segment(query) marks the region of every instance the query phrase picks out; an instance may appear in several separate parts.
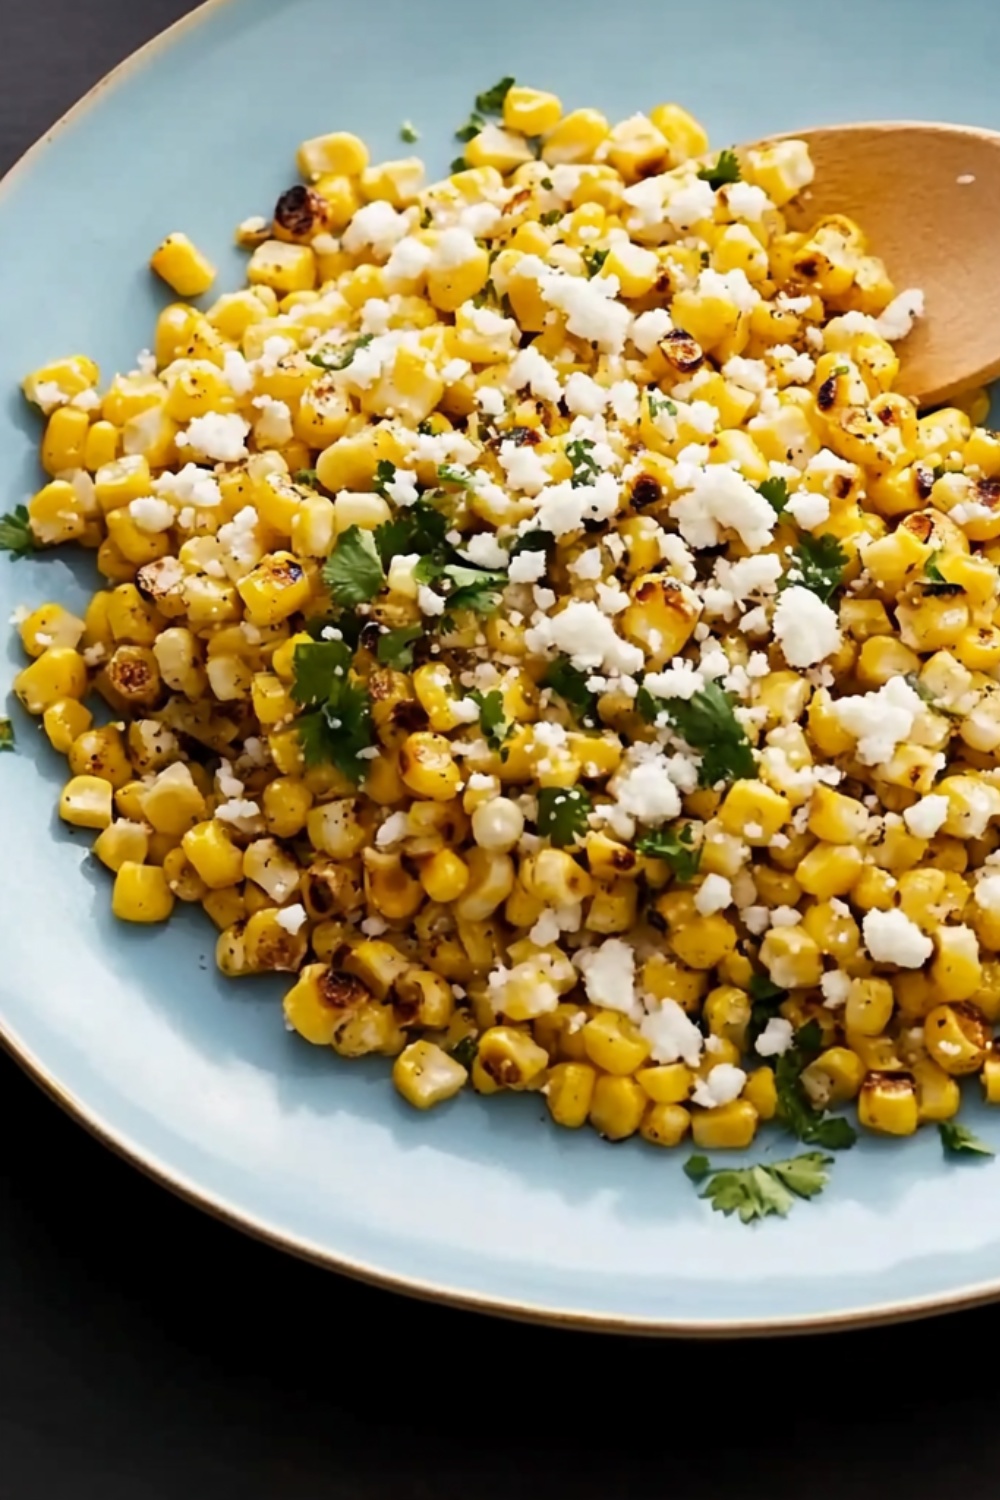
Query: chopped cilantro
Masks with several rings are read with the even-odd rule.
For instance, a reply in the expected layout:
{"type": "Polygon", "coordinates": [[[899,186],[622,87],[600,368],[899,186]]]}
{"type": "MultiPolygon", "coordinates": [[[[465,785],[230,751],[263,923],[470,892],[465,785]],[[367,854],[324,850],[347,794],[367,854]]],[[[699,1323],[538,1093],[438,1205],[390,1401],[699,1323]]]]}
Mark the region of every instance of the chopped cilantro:
{"type": "Polygon", "coordinates": [[[8,551],[15,561],[37,550],[37,544],[30,526],[27,508],[23,505],[18,505],[14,510],[0,517],[0,551],[8,551]]]}
{"type": "Polygon", "coordinates": [[[822,1115],[812,1107],[801,1081],[801,1074],[808,1060],[808,1054],[819,1051],[822,1045],[822,1034],[818,1025],[813,1021],[796,1034],[795,1044],[776,1059],[775,1074],[779,1116],[788,1129],[804,1143],[834,1150],[849,1149],[857,1140],[857,1133],[845,1118],[822,1115]]]}
{"type": "Polygon", "coordinates": [[[300,468],[293,475],[293,482],[298,485],[314,487],[318,479],[317,469],[300,468]]]}
{"type": "Polygon", "coordinates": [[[596,696],[586,686],[588,674],[575,667],[567,658],[558,658],[549,665],[540,685],[557,693],[571,708],[578,719],[596,722],[596,696]]]}
{"type": "Polygon", "coordinates": [[[426,500],[419,498],[414,504],[398,511],[392,520],[376,528],[374,535],[375,544],[384,565],[397,555],[419,553],[424,560],[445,546],[445,536],[448,529],[448,522],[445,516],[426,500]]]}
{"type": "Polygon", "coordinates": [[[498,114],[502,113],[506,96],[515,83],[514,76],[504,76],[495,85],[477,95],[475,101],[475,109],[483,114],[498,114]]]}
{"type": "Polygon", "coordinates": [[[647,399],[650,415],[654,420],[660,415],[665,412],[672,417],[676,417],[678,413],[678,408],[672,400],[656,389],[651,387],[647,391],[647,399]]]}
{"type": "Polygon", "coordinates": [[[702,849],[693,847],[693,830],[691,824],[685,824],[679,830],[663,827],[641,837],[636,842],[636,850],[643,855],[664,860],[681,882],[690,882],[698,871],[702,849]]]}
{"type": "Polygon", "coordinates": [[[484,693],[474,690],[468,694],[480,708],[479,725],[490,748],[501,752],[501,758],[504,758],[503,746],[516,726],[506,718],[502,692],[496,689],[484,693]]]}
{"type": "Polygon", "coordinates": [[[941,551],[937,551],[930,556],[925,565],[924,576],[921,582],[924,594],[928,595],[953,596],[965,592],[961,585],[952,583],[941,573],[938,560],[942,555],[941,551]]]}
{"type": "Polygon", "coordinates": [[[663,714],[689,746],[702,756],[698,774],[700,786],[710,787],[720,782],[754,778],[755,766],[751,745],[735,714],[731,697],[713,680],[696,692],[690,700],[654,698],[645,688],[641,688],[636,700],[639,711],[649,722],[656,722],[663,714]]]}
{"type": "Polygon", "coordinates": [[[376,465],[375,473],[373,479],[373,487],[376,493],[383,498],[388,498],[388,486],[394,482],[397,470],[395,465],[387,460],[379,460],[376,465]]]}
{"type": "Polygon", "coordinates": [[[733,149],[722,150],[714,166],[703,167],[697,174],[699,179],[707,181],[714,191],[718,191],[721,187],[739,182],[742,178],[739,161],[733,149]]]}
{"type": "Polygon", "coordinates": [[[339,537],[334,551],[323,566],[322,576],[335,602],[342,607],[352,608],[375,597],[384,586],[385,575],[375,539],[371,531],[352,525],[339,537]]]}
{"type": "Polygon", "coordinates": [[[712,1168],[706,1156],[692,1156],[683,1169],[693,1182],[706,1184],[700,1197],[710,1202],[713,1209],[728,1215],[736,1213],[744,1224],[769,1215],[787,1216],[796,1198],[811,1199],[823,1190],[829,1179],[828,1169],[833,1160],[817,1152],[810,1152],[784,1161],[767,1164],[754,1164],[745,1168],[712,1168]]]}
{"type": "Polygon", "coordinates": [[[0,717],[0,752],[10,752],[14,750],[15,746],[15,734],[14,727],[10,719],[5,717],[0,717]]]}
{"type": "Polygon", "coordinates": [[[850,374],[850,367],[845,364],[835,366],[829,378],[837,378],[837,377],[850,374]]]}
{"type": "Polygon", "coordinates": [[[515,538],[510,549],[510,555],[511,559],[525,552],[548,552],[555,544],[554,534],[544,529],[534,529],[515,538]]]}
{"type": "Polygon", "coordinates": [[[294,679],[291,692],[295,702],[314,709],[295,720],[306,765],[331,763],[356,784],[364,775],[364,762],[358,753],[372,744],[371,707],[367,689],[350,678],[351,650],[345,643],[320,641],[297,645],[293,659],[294,679]]]}
{"type": "Polygon", "coordinates": [[[553,209],[543,213],[540,218],[540,223],[546,227],[550,227],[558,223],[563,216],[562,210],[558,209],[553,209]]]}
{"type": "Polygon", "coordinates": [[[995,1150],[966,1127],[954,1121],[947,1121],[939,1124],[939,1133],[945,1152],[952,1154],[964,1153],[991,1157],[996,1155],[995,1150]]]}
{"type": "Polygon", "coordinates": [[[750,1020],[748,1024],[746,1038],[746,1050],[752,1053],[757,1039],[765,1029],[770,1019],[780,1013],[780,1006],[787,998],[787,991],[774,984],[766,974],[752,974],[749,984],[749,992],[752,1002],[750,1020]]]}
{"type": "Polygon", "coordinates": [[[537,825],[539,834],[550,838],[552,843],[558,847],[565,847],[574,843],[578,836],[586,835],[589,825],[588,820],[592,807],[590,796],[583,788],[576,786],[571,788],[551,787],[540,788],[538,795],[538,818],[537,825]]]}
{"type": "Polygon", "coordinates": [[[592,278],[600,272],[609,254],[609,249],[585,249],[581,252],[583,261],[589,277],[592,278]]]}
{"type": "Polygon", "coordinates": [[[580,438],[566,444],[565,452],[572,465],[571,483],[574,488],[591,484],[594,478],[601,473],[601,468],[593,456],[595,445],[591,439],[580,438]]]}
{"type": "MultiPolygon", "coordinates": [[[[426,228],[430,227],[433,221],[433,216],[429,208],[424,208],[421,214],[420,223],[420,228],[426,228]]],[[[423,423],[418,426],[418,431],[423,430],[423,423]]]]}
{"type": "Polygon", "coordinates": [[[470,1070],[478,1053],[479,1048],[478,1039],[469,1032],[459,1040],[450,1050],[450,1056],[463,1067],[470,1070]]]}
{"type": "Polygon", "coordinates": [[[377,658],[381,665],[400,671],[408,671],[413,663],[413,644],[424,632],[424,627],[419,624],[387,630],[379,636],[377,648],[377,658]]]}
{"type": "Polygon", "coordinates": [[[455,485],[465,489],[471,488],[473,484],[473,479],[469,470],[462,466],[445,463],[438,465],[437,476],[442,482],[455,485]]]}
{"type": "Polygon", "coordinates": [[[454,585],[447,597],[448,611],[467,610],[486,616],[494,614],[499,606],[499,595],[508,580],[505,572],[474,569],[467,566],[447,565],[443,568],[443,575],[454,585]]]}
{"type": "Polygon", "coordinates": [[[779,588],[785,588],[793,584],[801,585],[816,594],[824,603],[828,604],[842,583],[843,573],[849,560],[836,537],[827,533],[818,538],[808,535],[803,536],[791,567],[779,583],[779,588]]]}
{"type": "Polygon", "coordinates": [[[404,120],[400,127],[399,133],[400,139],[406,143],[411,144],[419,140],[419,133],[410,120],[404,120]]]}
{"type": "Polygon", "coordinates": [[[310,643],[303,642],[296,646],[293,658],[294,679],[290,694],[298,704],[311,707],[323,702],[329,697],[334,682],[347,676],[351,666],[352,654],[350,647],[343,642],[318,640],[310,643]]]}
{"type": "Polygon", "coordinates": [[[308,362],[327,371],[339,371],[347,368],[352,362],[357,352],[371,343],[374,335],[364,334],[337,348],[322,348],[307,355],[308,362]]]}
{"type": "Polygon", "coordinates": [[[758,493],[765,499],[779,517],[783,513],[787,506],[789,499],[788,484],[784,478],[773,477],[766,480],[756,487],[758,493]]]}
{"type": "Polygon", "coordinates": [[[548,191],[552,191],[554,188],[554,183],[550,177],[547,176],[541,179],[540,186],[548,191]]]}
{"type": "Polygon", "coordinates": [[[466,170],[466,164],[464,154],[453,159],[450,165],[450,172],[454,174],[466,170]]]}
{"type": "Polygon", "coordinates": [[[466,123],[458,128],[455,132],[455,137],[463,142],[469,142],[482,131],[486,124],[486,122],[479,113],[471,113],[466,123]]]}

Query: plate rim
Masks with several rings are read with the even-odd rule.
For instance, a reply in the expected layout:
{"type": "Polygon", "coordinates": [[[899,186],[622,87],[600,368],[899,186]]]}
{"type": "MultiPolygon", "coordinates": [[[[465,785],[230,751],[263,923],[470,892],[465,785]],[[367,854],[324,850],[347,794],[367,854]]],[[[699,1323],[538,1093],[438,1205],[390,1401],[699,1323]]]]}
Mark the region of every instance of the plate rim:
{"type": "MultiPolygon", "coordinates": [[[[453,1287],[425,1278],[410,1277],[353,1258],[295,1234],[209,1192],[102,1118],[101,1113],[69,1090],[24,1041],[0,1011],[0,1045],[37,1087],[102,1145],[158,1185],[209,1216],[277,1250],[374,1287],[423,1301],[521,1322],[571,1330],[666,1338],[713,1340],[760,1337],[785,1337],[880,1327],[975,1308],[1000,1299],[1000,1276],[945,1294],[924,1294],[893,1302],[828,1313],[731,1320],[669,1318],[603,1314],[580,1309],[540,1305],[453,1287]]],[[[201,0],[200,4],[142,44],[113,67],[42,133],[0,178],[0,207],[19,181],[57,138],[74,125],[98,100],[157,54],[237,0],[201,0]]]]}

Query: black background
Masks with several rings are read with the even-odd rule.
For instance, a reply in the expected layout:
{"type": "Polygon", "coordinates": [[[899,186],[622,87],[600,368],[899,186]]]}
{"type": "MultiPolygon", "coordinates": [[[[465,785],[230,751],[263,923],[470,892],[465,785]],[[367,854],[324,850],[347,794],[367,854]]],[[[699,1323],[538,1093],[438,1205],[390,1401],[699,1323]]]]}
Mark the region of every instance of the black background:
{"type": "MultiPolygon", "coordinates": [[[[679,1500],[865,1500],[906,1494],[908,1500],[994,1500],[1000,1490],[1000,1308],[890,1329],[808,1339],[699,1344],[606,1338],[503,1323],[395,1298],[282,1257],[183,1205],[103,1149],[50,1103],[5,1056],[0,1056],[0,1497],[4,1500],[230,1500],[305,1500],[489,1500],[513,1495],[622,1500],[668,1493],[679,1500]]],[[[73,101],[130,51],[194,6],[187,0],[0,0],[0,174],[73,101]]]]}

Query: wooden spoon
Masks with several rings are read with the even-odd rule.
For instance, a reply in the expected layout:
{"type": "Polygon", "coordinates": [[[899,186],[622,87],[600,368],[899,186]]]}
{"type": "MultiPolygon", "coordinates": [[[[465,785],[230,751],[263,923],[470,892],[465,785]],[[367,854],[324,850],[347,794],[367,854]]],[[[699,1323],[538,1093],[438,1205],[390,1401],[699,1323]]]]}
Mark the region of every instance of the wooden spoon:
{"type": "Polygon", "coordinates": [[[791,132],[786,137],[807,141],[816,170],[815,181],[785,211],[791,228],[808,230],[818,217],[841,213],[855,220],[867,236],[872,253],[883,259],[898,291],[916,287],[926,294],[926,313],[907,338],[896,346],[902,365],[897,388],[925,406],[937,405],[1000,376],[1000,133],[965,126],[912,122],[875,122],[791,132]]]}

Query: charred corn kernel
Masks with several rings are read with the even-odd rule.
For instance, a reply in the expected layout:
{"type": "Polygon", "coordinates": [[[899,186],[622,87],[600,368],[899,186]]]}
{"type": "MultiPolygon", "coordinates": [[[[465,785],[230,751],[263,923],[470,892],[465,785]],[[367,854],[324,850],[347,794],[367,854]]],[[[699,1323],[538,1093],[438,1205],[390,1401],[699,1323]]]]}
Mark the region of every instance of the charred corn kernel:
{"type": "Polygon", "coordinates": [[[822,973],[822,957],[816,943],[801,926],[772,928],[767,932],[761,945],[760,957],[773,983],[784,989],[818,987],[822,973]]]}
{"type": "Polygon", "coordinates": [[[548,1064],[548,1055],[527,1032],[508,1026],[494,1026],[483,1033],[472,1069],[472,1083],[479,1093],[493,1093],[503,1089],[524,1090],[538,1079],[548,1064]]]}
{"type": "Polygon", "coordinates": [[[778,1103],[775,1073],[772,1068],[765,1066],[756,1069],[749,1074],[740,1097],[754,1107],[760,1120],[767,1121],[775,1118],[778,1103]]]}
{"type": "Polygon", "coordinates": [[[82,656],[74,649],[66,647],[48,647],[31,665],[23,669],[14,680],[14,691],[22,705],[30,714],[41,715],[53,704],[65,699],[80,699],[87,691],[87,670],[82,656]]]}
{"type": "Polygon", "coordinates": [[[395,984],[411,966],[410,962],[388,943],[375,940],[367,940],[354,947],[344,961],[343,967],[347,973],[357,978],[379,1000],[385,1000],[395,984]]]}
{"type": "MultiPolygon", "coordinates": [[[[266,837],[254,840],[246,849],[243,856],[243,875],[262,887],[275,905],[283,905],[299,887],[301,873],[294,861],[277,843],[273,838],[266,837]]],[[[186,850],[192,863],[196,863],[190,852],[186,850]]]]}
{"type": "Polygon", "coordinates": [[[704,1021],[712,1035],[726,1039],[742,1049],[746,1036],[746,1030],[751,1018],[751,1004],[746,992],[732,985],[724,985],[711,990],[704,1002],[703,1013],[704,1021]]]}
{"type": "Polygon", "coordinates": [[[286,1021],[305,1040],[317,1046],[330,1046],[337,1031],[351,1011],[370,998],[360,984],[346,985],[337,981],[325,963],[308,964],[302,969],[296,982],[284,997],[283,1008],[286,1021]]]}
{"type": "Polygon", "coordinates": [[[117,871],[112,897],[112,912],[119,920],[143,924],[155,923],[168,920],[174,908],[175,898],[160,867],[125,861],[117,871]]]}
{"type": "Polygon", "coordinates": [[[961,1094],[959,1086],[954,1079],[929,1058],[916,1058],[911,1065],[917,1094],[918,1114],[919,1123],[940,1122],[953,1118],[961,1106],[961,1094]]]}
{"type": "Polygon", "coordinates": [[[302,609],[309,598],[311,589],[309,578],[301,563],[290,552],[276,552],[269,555],[237,584],[237,590],[245,605],[248,619],[257,626],[273,625],[302,609]]]}
{"type": "Polygon", "coordinates": [[[171,233],[161,244],[151,257],[150,266],[178,295],[186,298],[199,296],[210,288],[216,277],[216,269],[183,233],[171,233]]]}
{"type": "Polygon", "coordinates": [[[469,1079],[467,1069],[439,1047],[425,1040],[419,1040],[406,1047],[395,1060],[392,1071],[393,1082],[398,1092],[415,1108],[428,1109],[456,1095],[469,1079]]]}
{"type": "Polygon", "coordinates": [[[294,777],[285,776],[276,778],[265,786],[261,798],[261,804],[267,829],[274,837],[284,839],[296,837],[306,826],[308,817],[313,804],[313,794],[302,781],[294,777]]]}
{"type": "Polygon", "coordinates": [[[635,1075],[636,1080],[653,1103],[662,1105],[683,1103],[689,1098],[694,1086],[695,1076],[683,1062],[639,1068],[635,1075]]]}
{"type": "Polygon", "coordinates": [[[457,900],[467,889],[470,879],[470,869],[463,859],[451,849],[441,849],[422,864],[420,871],[420,881],[430,900],[444,904],[457,900]]]}
{"type": "Polygon", "coordinates": [[[247,914],[243,893],[236,885],[219,891],[209,890],[202,900],[201,905],[210,919],[219,930],[223,931],[243,921],[247,914]]]}
{"type": "Polygon", "coordinates": [[[419,796],[436,800],[449,800],[455,796],[462,778],[458,765],[454,759],[449,741],[439,734],[418,731],[405,738],[399,753],[399,770],[403,781],[410,790],[419,796]]]}
{"type": "Polygon", "coordinates": [[[176,847],[168,852],[163,860],[161,868],[172,892],[177,899],[190,903],[203,901],[208,894],[208,888],[189,861],[182,847],[176,847]]]}
{"type": "Polygon", "coordinates": [[[681,1144],[691,1128],[691,1116],[688,1110],[678,1103],[665,1102],[659,1103],[654,1102],[647,1106],[640,1125],[640,1133],[644,1139],[651,1144],[664,1147],[674,1147],[681,1144]]]}
{"type": "Polygon", "coordinates": [[[111,825],[113,813],[113,790],[110,783],[103,779],[89,775],[79,775],[72,778],[64,787],[60,796],[59,813],[61,818],[74,826],[86,828],[106,829],[111,825]]]}
{"type": "Polygon", "coordinates": [[[913,1134],[919,1124],[919,1116],[916,1087],[912,1075],[896,1071],[873,1071],[867,1075],[862,1085],[858,1102],[859,1123],[865,1128],[883,1134],[903,1136],[913,1134]]]}
{"type": "Polygon", "coordinates": [[[811,797],[808,828],[819,839],[831,844],[853,844],[861,841],[867,829],[870,819],[868,810],[863,803],[839,793],[824,785],[819,785],[811,797]]]}
{"type": "Polygon", "coordinates": [[[692,1133],[694,1144],[703,1150],[742,1149],[749,1145],[755,1136],[759,1117],[757,1111],[751,1102],[743,1097],[709,1110],[695,1110],[692,1119],[692,1133]]]}
{"type": "Polygon", "coordinates": [[[296,972],[301,965],[308,947],[308,932],[301,927],[296,933],[288,929],[278,920],[279,910],[273,907],[263,907],[248,918],[243,933],[244,958],[249,969],[254,972],[296,972]]]}
{"type": "Polygon", "coordinates": [[[399,853],[369,849],[365,849],[363,859],[366,898],[372,908],[390,921],[404,921],[412,918],[423,902],[424,892],[419,882],[404,864],[399,853]]]}
{"type": "Polygon", "coordinates": [[[68,754],[72,743],[90,727],[93,717],[89,709],[74,698],[58,699],[43,711],[43,726],[53,748],[62,754],[68,754]]]}
{"type": "Polygon", "coordinates": [[[636,1133],[649,1106],[647,1095],[636,1081],[629,1077],[597,1076],[589,1114],[589,1122],[600,1135],[611,1141],[621,1140],[636,1133]]]}
{"type": "Polygon", "coordinates": [[[893,1014],[894,996],[891,984],[885,979],[870,978],[852,980],[844,1011],[845,1024],[851,1030],[867,1036],[879,1036],[885,1031],[893,1014]]]}
{"type": "Polygon", "coordinates": [[[545,1090],[548,1109],[554,1122],[565,1128],[580,1128],[586,1123],[591,1111],[597,1078],[596,1070],[586,1062],[566,1061],[557,1064],[550,1070],[545,1090]]]}
{"type": "Polygon", "coordinates": [[[991,1032],[981,1012],[970,1002],[936,1005],[926,1017],[924,1024],[924,1045],[932,1058],[948,1075],[961,1076],[977,1071],[982,1067],[992,1042],[991,1032]]]}
{"type": "Polygon", "coordinates": [[[813,1106],[818,1109],[832,1108],[856,1098],[864,1081],[866,1071],[864,1063],[857,1053],[843,1046],[835,1046],[827,1049],[803,1069],[801,1076],[803,1086],[813,1106]]]}
{"type": "Polygon", "coordinates": [[[112,724],[104,727],[84,730],[74,739],[68,753],[70,770],[76,775],[91,775],[107,781],[116,789],[123,787],[132,780],[133,772],[121,731],[112,724]]]}
{"type": "Polygon", "coordinates": [[[312,290],[316,284],[317,274],[316,257],[311,247],[272,239],[265,242],[254,251],[247,268],[247,277],[251,285],[261,285],[269,287],[281,296],[298,291],[312,290]]]}
{"type": "Polygon", "coordinates": [[[697,1012],[701,1001],[708,989],[709,981],[706,974],[690,969],[663,954],[657,954],[646,960],[642,969],[642,992],[652,994],[657,1000],[670,999],[676,1001],[688,1014],[697,1012]]]}
{"type": "Polygon", "coordinates": [[[650,1045],[631,1021],[619,1012],[601,1011],[583,1026],[584,1047],[589,1060],[605,1073],[624,1076],[634,1074],[650,1055],[650,1045]]]}

